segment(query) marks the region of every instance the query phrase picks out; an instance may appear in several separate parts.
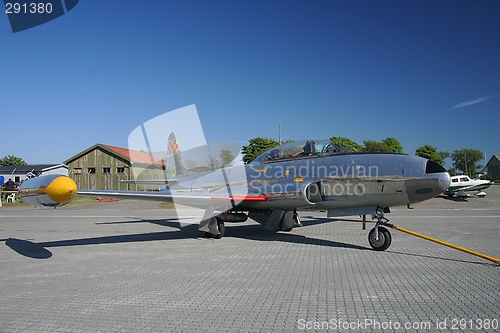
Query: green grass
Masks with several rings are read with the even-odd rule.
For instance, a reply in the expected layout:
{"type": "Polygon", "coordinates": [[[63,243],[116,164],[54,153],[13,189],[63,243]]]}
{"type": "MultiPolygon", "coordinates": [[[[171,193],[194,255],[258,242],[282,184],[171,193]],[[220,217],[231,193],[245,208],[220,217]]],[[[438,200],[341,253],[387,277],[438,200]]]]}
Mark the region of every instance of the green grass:
{"type": "Polygon", "coordinates": [[[172,202],[163,202],[159,204],[158,207],[166,209],[174,209],[175,207],[174,203],[172,202]]]}
{"type": "Polygon", "coordinates": [[[98,203],[100,202],[97,200],[95,200],[91,197],[77,196],[67,205],[89,204],[98,203]]]}
{"type": "Polygon", "coordinates": [[[5,199],[2,198],[2,206],[5,207],[27,207],[27,205],[23,203],[19,200],[18,201],[17,197],[14,203],[7,203],[5,199]]]}
{"type": "MultiPolygon", "coordinates": [[[[94,200],[90,197],[86,197],[76,196],[74,200],[73,201],[69,203],[69,205],[88,204],[96,203],[100,203],[99,200],[94,200]]],[[[165,209],[174,209],[175,207],[174,203],[172,202],[163,202],[158,204],[158,207],[165,209]]]]}
{"type": "MultiPolygon", "coordinates": [[[[99,201],[97,200],[93,200],[93,198],[89,197],[76,196],[68,205],[72,205],[87,204],[99,203],[99,201]]],[[[2,206],[7,207],[19,207],[19,208],[23,207],[27,207],[29,206],[23,203],[16,197],[16,199],[14,203],[7,203],[3,198],[2,201],[2,206]]]]}

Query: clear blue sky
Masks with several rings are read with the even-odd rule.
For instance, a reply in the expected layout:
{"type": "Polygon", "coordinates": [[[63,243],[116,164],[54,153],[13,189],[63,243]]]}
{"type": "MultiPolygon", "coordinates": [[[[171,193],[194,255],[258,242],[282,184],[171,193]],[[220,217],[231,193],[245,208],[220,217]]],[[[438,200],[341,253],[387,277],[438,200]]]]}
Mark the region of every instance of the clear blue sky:
{"type": "Polygon", "coordinates": [[[2,68],[0,73],[0,106],[3,132],[0,156],[15,155],[30,163],[60,163],[96,143],[127,147],[128,134],[142,123],[165,112],[195,103],[208,141],[231,141],[245,144],[253,137],[278,137],[278,124],[282,126],[284,139],[328,138],[342,135],[360,143],[367,139],[381,140],[393,136],[402,143],[405,153],[414,154],[417,147],[428,144],[447,151],[470,148],[486,151],[487,158],[500,150],[500,1],[305,1],[110,1],[82,0],[72,11],[48,23],[22,32],[12,33],[7,15],[0,12],[0,44],[2,68]]]}

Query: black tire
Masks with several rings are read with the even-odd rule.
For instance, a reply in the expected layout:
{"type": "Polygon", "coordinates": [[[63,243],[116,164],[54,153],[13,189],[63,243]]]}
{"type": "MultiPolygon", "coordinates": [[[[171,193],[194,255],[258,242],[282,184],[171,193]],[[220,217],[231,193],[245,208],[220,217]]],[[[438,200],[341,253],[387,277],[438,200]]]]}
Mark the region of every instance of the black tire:
{"type": "Polygon", "coordinates": [[[374,228],[369,232],[368,239],[369,242],[371,247],[376,251],[383,251],[390,247],[392,241],[392,237],[390,233],[387,229],[383,227],[378,227],[379,233],[379,238],[378,242],[375,238],[375,228],[374,228]]]}
{"type": "Polygon", "coordinates": [[[216,217],[218,230],[219,230],[219,235],[214,235],[213,237],[217,239],[219,239],[223,237],[225,233],[225,226],[223,221],[220,217],[216,217]]]}
{"type": "Polygon", "coordinates": [[[225,228],[224,221],[219,217],[214,217],[216,218],[217,226],[219,233],[218,235],[215,235],[209,232],[205,232],[205,237],[208,238],[212,238],[219,239],[223,237],[225,233],[225,228]]]}

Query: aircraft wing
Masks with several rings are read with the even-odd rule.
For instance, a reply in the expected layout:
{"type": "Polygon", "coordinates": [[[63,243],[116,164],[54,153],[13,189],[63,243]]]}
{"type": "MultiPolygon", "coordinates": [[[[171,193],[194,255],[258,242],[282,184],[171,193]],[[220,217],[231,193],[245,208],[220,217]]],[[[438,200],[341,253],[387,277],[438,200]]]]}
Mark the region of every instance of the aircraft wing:
{"type": "Polygon", "coordinates": [[[262,195],[256,196],[229,196],[225,193],[216,192],[212,193],[183,192],[181,191],[161,191],[157,192],[153,191],[130,191],[96,190],[78,190],[78,195],[85,196],[130,199],[156,201],[167,202],[171,202],[188,206],[198,207],[216,203],[220,204],[221,202],[226,201],[230,204],[232,201],[245,202],[267,201],[267,197],[262,195]]]}
{"type": "Polygon", "coordinates": [[[203,173],[190,173],[190,174],[178,176],[174,178],[166,179],[148,179],[140,180],[142,179],[128,180],[122,180],[118,181],[121,183],[130,184],[156,185],[160,185],[177,186],[180,182],[185,181],[189,181],[189,180],[197,177],[203,173]]]}
{"type": "Polygon", "coordinates": [[[120,180],[120,183],[131,184],[138,184],[157,185],[166,185],[172,182],[176,182],[178,181],[173,181],[165,180],[161,179],[163,180],[120,180]]]}

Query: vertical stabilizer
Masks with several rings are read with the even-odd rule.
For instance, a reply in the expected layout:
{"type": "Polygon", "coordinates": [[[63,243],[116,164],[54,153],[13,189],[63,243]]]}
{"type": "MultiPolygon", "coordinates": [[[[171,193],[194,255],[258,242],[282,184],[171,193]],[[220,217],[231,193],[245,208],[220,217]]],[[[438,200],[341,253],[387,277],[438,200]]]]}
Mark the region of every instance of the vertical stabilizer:
{"type": "Polygon", "coordinates": [[[168,140],[168,145],[167,154],[170,160],[173,158],[175,173],[176,176],[188,173],[184,166],[183,165],[181,157],[181,152],[174,132],[173,132],[169,135],[168,140]]]}

